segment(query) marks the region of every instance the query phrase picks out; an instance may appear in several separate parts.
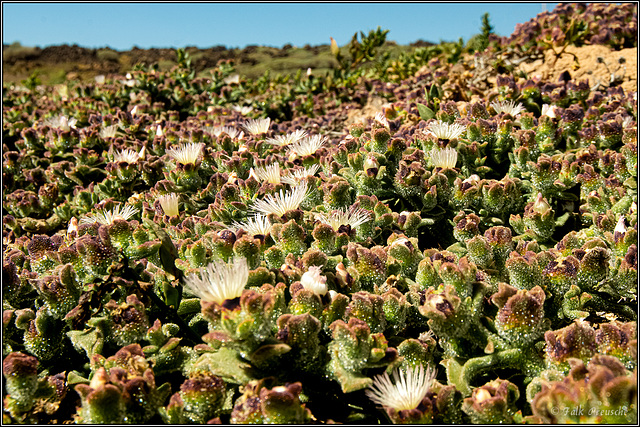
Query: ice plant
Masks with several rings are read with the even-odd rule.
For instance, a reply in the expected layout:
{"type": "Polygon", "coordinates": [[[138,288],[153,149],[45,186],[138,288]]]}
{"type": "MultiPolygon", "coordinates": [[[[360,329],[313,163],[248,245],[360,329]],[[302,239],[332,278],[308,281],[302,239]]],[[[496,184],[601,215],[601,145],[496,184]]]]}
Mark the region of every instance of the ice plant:
{"type": "Polygon", "coordinates": [[[89,214],[88,216],[80,220],[80,224],[84,224],[97,223],[108,225],[113,223],[113,221],[117,219],[128,220],[139,211],[137,209],[131,206],[127,205],[121,210],[122,205],[118,205],[111,210],[102,209],[98,212],[89,214]]]}
{"type": "Polygon", "coordinates": [[[252,206],[253,209],[266,214],[275,214],[282,217],[288,211],[297,209],[307,195],[307,183],[303,182],[285,193],[282,189],[275,196],[271,194],[267,195],[264,199],[255,201],[252,206]]]}
{"type": "Polygon", "coordinates": [[[306,131],[299,129],[295,131],[288,133],[285,135],[278,135],[272,138],[265,139],[265,142],[269,143],[274,145],[283,146],[295,143],[301,139],[307,136],[306,131]]]}
{"type": "Polygon", "coordinates": [[[327,142],[326,138],[321,135],[316,135],[306,137],[290,145],[289,152],[288,151],[289,157],[312,155],[327,142]]]}
{"type": "Polygon", "coordinates": [[[131,87],[135,86],[136,84],[136,80],[131,77],[133,76],[129,73],[127,73],[125,77],[126,77],[126,80],[119,80],[120,83],[126,86],[131,87]]]}
{"type": "Polygon", "coordinates": [[[326,282],[327,278],[321,275],[322,268],[317,266],[310,266],[308,271],[303,274],[300,280],[301,283],[304,288],[312,291],[316,294],[322,296],[328,292],[328,288],[326,282]]]}
{"type": "Polygon", "coordinates": [[[277,184],[281,182],[280,173],[280,165],[277,163],[273,163],[273,164],[262,167],[251,168],[250,175],[254,176],[257,180],[270,183],[277,184]]]}
{"type": "Polygon", "coordinates": [[[354,209],[353,207],[348,210],[339,209],[334,211],[329,215],[321,213],[316,214],[316,218],[321,222],[330,226],[336,231],[343,225],[348,225],[352,228],[355,228],[371,219],[368,211],[362,208],[354,209]]]}
{"type": "Polygon", "coordinates": [[[184,165],[189,164],[195,164],[203,149],[206,144],[200,143],[188,143],[179,147],[180,148],[166,150],[166,153],[178,162],[184,165]]]}
{"type": "Polygon", "coordinates": [[[513,101],[495,101],[490,104],[493,109],[499,114],[503,112],[512,116],[513,117],[517,116],[525,110],[523,105],[520,103],[517,104],[513,101]]]}
{"type": "Polygon", "coordinates": [[[430,424],[631,423],[637,419],[637,297],[638,293],[637,170],[637,88],[622,70],[637,42],[637,12],[634,4],[572,3],[532,21],[536,30],[509,47],[497,38],[477,57],[476,70],[492,73],[469,73],[460,61],[480,45],[387,59],[382,31],[359,35],[334,53],[338,67],[329,80],[318,76],[240,78],[240,84],[222,80],[236,72],[233,61],[221,61],[211,75],[199,77],[180,53],[180,68],[137,67],[127,77],[135,87],[124,86],[114,74],[99,85],[80,76],[68,85],[40,85],[34,75],[21,85],[8,83],[3,90],[3,375],[3,421],[10,423],[271,423],[405,423],[430,424]],[[488,67],[503,56],[560,52],[569,40],[597,46],[590,34],[618,47],[603,56],[615,81],[587,82],[558,61],[548,75],[526,77],[488,67]],[[252,136],[240,126],[247,120],[271,116],[268,132],[252,136]],[[197,149],[192,163],[182,164],[167,153],[191,142],[197,149]],[[292,145],[311,145],[305,131],[328,139],[319,149],[290,151],[292,145]],[[368,93],[380,94],[382,107],[364,106],[368,93]],[[68,122],[45,125],[45,118],[63,114],[68,122]],[[467,128],[457,139],[453,133],[454,122],[467,128]],[[233,266],[247,260],[239,275],[233,266]],[[368,67],[372,54],[380,67],[368,67]]]}
{"type": "Polygon", "coordinates": [[[281,178],[281,182],[292,185],[295,185],[301,180],[308,176],[313,176],[319,170],[320,166],[319,164],[314,164],[309,167],[303,169],[299,169],[293,172],[289,172],[289,174],[281,178]]]}
{"type": "Polygon", "coordinates": [[[112,138],[116,136],[117,131],[119,127],[116,123],[113,125],[107,126],[100,130],[99,135],[102,138],[112,138]]]}
{"type": "Polygon", "coordinates": [[[60,115],[44,119],[44,124],[50,127],[60,129],[64,131],[68,131],[72,128],[75,128],[76,122],[77,124],[77,119],[73,118],[69,118],[63,115],[60,115]]]}
{"type": "Polygon", "coordinates": [[[538,193],[533,205],[533,211],[540,214],[544,214],[545,213],[551,209],[551,207],[547,201],[542,195],[541,193],[538,193]]]}
{"type": "Polygon", "coordinates": [[[132,164],[136,163],[140,158],[144,158],[145,150],[143,146],[139,153],[134,150],[130,149],[124,149],[113,153],[113,162],[123,162],[127,163],[132,164]]]}
{"type": "Polygon", "coordinates": [[[401,370],[397,368],[392,372],[393,382],[388,373],[376,376],[373,380],[373,384],[364,392],[368,397],[377,404],[400,411],[413,409],[418,406],[429,390],[435,377],[436,373],[435,369],[428,367],[425,369],[422,364],[413,369],[401,370]]]}
{"type": "Polygon", "coordinates": [[[450,147],[442,149],[431,149],[430,154],[431,160],[435,167],[439,167],[444,169],[448,168],[451,169],[455,167],[457,160],[458,154],[456,150],[450,147]]]}
{"type": "Polygon", "coordinates": [[[266,133],[269,129],[271,122],[270,117],[265,119],[251,119],[241,126],[245,129],[245,130],[251,134],[256,135],[266,133]]]}
{"type": "Polygon", "coordinates": [[[159,201],[164,213],[169,216],[179,216],[178,205],[179,198],[177,194],[173,193],[169,193],[158,197],[159,201]]]}
{"type": "Polygon", "coordinates": [[[215,126],[213,127],[205,127],[204,130],[205,132],[217,137],[219,137],[222,133],[226,133],[231,139],[238,139],[243,137],[245,133],[237,129],[230,126],[215,126]]]}
{"type": "Polygon", "coordinates": [[[239,257],[232,260],[230,265],[221,260],[217,260],[200,269],[198,274],[191,274],[185,278],[184,283],[187,290],[207,302],[215,302],[221,305],[224,301],[239,297],[242,293],[249,277],[249,270],[246,258],[239,257]]]}
{"type": "Polygon", "coordinates": [[[433,122],[429,125],[428,132],[435,136],[436,138],[440,139],[449,140],[454,139],[459,137],[466,131],[466,127],[462,125],[456,123],[450,124],[438,120],[433,122]]]}
{"type": "Polygon", "coordinates": [[[257,214],[242,223],[235,221],[231,224],[236,230],[241,228],[243,229],[252,235],[267,235],[270,230],[272,225],[267,216],[261,214],[257,214]]]}
{"type": "Polygon", "coordinates": [[[232,74],[222,80],[226,83],[224,84],[239,84],[240,82],[240,75],[236,73],[232,74]]]}
{"type": "Polygon", "coordinates": [[[376,122],[387,128],[389,128],[389,123],[383,112],[379,112],[375,115],[374,119],[376,122]]]}
{"type": "Polygon", "coordinates": [[[243,115],[246,115],[253,111],[253,107],[251,106],[245,106],[236,105],[232,106],[232,109],[238,112],[243,115]]]}
{"type": "Polygon", "coordinates": [[[556,114],[557,108],[556,106],[547,104],[542,104],[541,116],[546,116],[552,118],[556,118],[557,116],[556,114]]]}

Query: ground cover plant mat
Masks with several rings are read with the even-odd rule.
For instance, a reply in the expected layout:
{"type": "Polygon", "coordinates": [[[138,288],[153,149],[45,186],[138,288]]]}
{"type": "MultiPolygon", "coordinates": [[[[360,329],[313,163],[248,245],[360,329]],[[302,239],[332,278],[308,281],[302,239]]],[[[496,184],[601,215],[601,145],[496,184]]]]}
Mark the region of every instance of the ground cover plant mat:
{"type": "Polygon", "coordinates": [[[126,71],[42,85],[36,73],[19,83],[3,82],[2,210],[3,228],[3,423],[181,424],[406,423],[436,424],[637,423],[637,3],[582,3],[561,5],[521,25],[508,38],[494,35],[487,15],[479,34],[470,40],[429,45],[388,53],[387,30],[356,33],[347,45],[328,44],[331,68],[249,76],[239,73],[232,57],[198,70],[188,50],[175,49],[175,66],[160,68],[157,62],[139,62],[126,71]]]}

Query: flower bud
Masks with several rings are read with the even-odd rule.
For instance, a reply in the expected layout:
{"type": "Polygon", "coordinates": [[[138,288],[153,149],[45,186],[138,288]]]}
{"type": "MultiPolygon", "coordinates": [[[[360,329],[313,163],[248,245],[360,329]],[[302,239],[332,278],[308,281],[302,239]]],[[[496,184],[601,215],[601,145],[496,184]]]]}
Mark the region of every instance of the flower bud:
{"type": "Polygon", "coordinates": [[[474,424],[507,424],[514,423],[514,416],[517,411],[516,402],[520,395],[518,387],[514,384],[507,380],[495,379],[480,387],[474,388],[470,397],[464,399],[462,406],[462,410],[469,416],[474,424]]]}
{"type": "Polygon", "coordinates": [[[551,237],[555,229],[555,225],[554,212],[547,200],[543,197],[541,193],[538,194],[535,201],[529,203],[525,206],[525,210],[523,218],[523,222],[528,232],[532,233],[539,241],[545,241],[551,237]]]}

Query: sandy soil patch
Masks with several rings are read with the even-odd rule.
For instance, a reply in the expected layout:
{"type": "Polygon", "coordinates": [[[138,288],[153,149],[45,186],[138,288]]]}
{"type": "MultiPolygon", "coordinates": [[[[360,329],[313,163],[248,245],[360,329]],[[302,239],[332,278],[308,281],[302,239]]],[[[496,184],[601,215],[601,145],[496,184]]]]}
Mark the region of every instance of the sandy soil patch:
{"type": "MultiPolygon", "coordinates": [[[[557,81],[559,77],[565,70],[569,71],[574,81],[588,80],[592,88],[598,83],[603,87],[607,87],[611,85],[612,74],[623,81],[620,85],[626,93],[633,91],[637,92],[637,48],[631,48],[618,51],[612,50],[605,46],[598,45],[580,47],[568,46],[563,54],[556,59],[555,54],[551,51],[546,51],[544,60],[540,59],[529,63],[522,63],[517,68],[527,73],[530,77],[537,76],[544,80],[557,81]],[[598,58],[602,59],[604,63],[600,62],[598,58]]],[[[555,48],[558,52],[562,49],[555,48]]]]}

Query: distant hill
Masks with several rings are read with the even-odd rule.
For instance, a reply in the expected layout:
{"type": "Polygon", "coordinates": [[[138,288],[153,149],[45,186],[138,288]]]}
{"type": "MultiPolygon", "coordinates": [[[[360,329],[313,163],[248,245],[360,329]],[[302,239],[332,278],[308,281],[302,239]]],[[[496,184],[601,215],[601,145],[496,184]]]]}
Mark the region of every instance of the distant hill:
{"type": "MultiPolygon", "coordinates": [[[[176,64],[175,49],[163,48],[141,49],[136,47],[126,51],[118,51],[108,48],[93,49],[74,45],[60,45],[43,48],[23,46],[18,42],[10,45],[3,44],[3,82],[19,82],[29,77],[35,72],[43,84],[54,84],[61,83],[68,79],[78,79],[82,81],[91,81],[96,75],[115,73],[123,74],[130,70],[135,64],[142,63],[149,65],[157,63],[161,70],[168,69],[176,64]]],[[[317,74],[332,69],[337,63],[328,45],[296,47],[288,44],[280,48],[251,45],[241,49],[237,48],[229,49],[223,46],[216,46],[204,49],[193,47],[186,48],[197,71],[202,72],[214,67],[222,60],[233,60],[239,74],[252,78],[260,77],[268,68],[272,73],[293,74],[299,69],[312,68],[317,74]]],[[[420,40],[404,47],[388,41],[385,47],[393,54],[419,47],[429,46],[435,43],[420,40]]]]}

